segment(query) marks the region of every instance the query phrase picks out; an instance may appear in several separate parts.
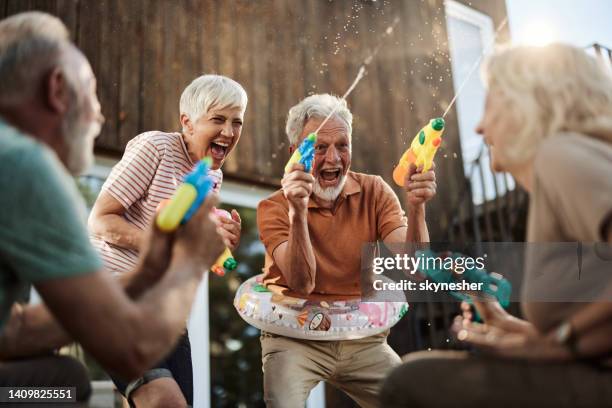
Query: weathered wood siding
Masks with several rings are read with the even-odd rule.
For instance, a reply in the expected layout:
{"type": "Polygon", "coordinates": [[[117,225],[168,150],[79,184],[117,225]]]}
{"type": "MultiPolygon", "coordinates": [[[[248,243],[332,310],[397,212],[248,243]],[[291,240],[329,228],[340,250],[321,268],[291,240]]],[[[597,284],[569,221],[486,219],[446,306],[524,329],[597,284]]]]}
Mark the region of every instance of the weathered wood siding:
{"type": "MultiPolygon", "coordinates": [[[[234,0],[230,1],[166,0],[1,0],[0,13],[7,15],[23,10],[38,9],[56,14],[66,22],[79,46],[90,60],[98,80],[99,95],[107,121],[96,143],[97,151],[120,155],[126,143],[141,131],[156,129],[178,130],[178,100],[183,89],[192,79],[203,73],[217,73],[229,76],[243,84],[250,97],[242,140],[224,167],[226,177],[277,186],[288,154],[284,123],[288,109],[308,94],[318,92],[343,93],[353,80],[362,62],[377,45],[382,34],[397,16],[401,21],[367,70],[367,75],[347,100],[355,116],[353,139],[353,170],[382,175],[390,183],[393,165],[419,129],[432,117],[439,116],[453,97],[453,90],[443,0],[344,1],[312,0],[234,0]]],[[[443,148],[437,157],[439,185],[438,197],[430,206],[430,214],[437,219],[431,225],[435,238],[449,225],[444,209],[450,208],[463,179],[456,115],[454,109],[449,113],[443,148]]],[[[496,26],[506,15],[504,0],[473,0],[465,3],[491,16],[496,26]]]]}

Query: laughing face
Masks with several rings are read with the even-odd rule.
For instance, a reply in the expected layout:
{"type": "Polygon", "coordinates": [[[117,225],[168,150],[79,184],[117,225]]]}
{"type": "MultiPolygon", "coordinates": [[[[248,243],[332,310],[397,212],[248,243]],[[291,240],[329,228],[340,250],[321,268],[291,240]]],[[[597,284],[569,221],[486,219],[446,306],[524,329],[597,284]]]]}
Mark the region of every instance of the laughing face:
{"type": "Polygon", "coordinates": [[[497,172],[510,171],[508,159],[506,153],[512,145],[513,139],[519,129],[516,120],[513,119],[509,112],[509,103],[503,94],[497,90],[491,89],[487,94],[483,116],[476,128],[476,132],[482,136],[490,151],[491,169],[497,172]]]}
{"type": "MultiPolygon", "coordinates": [[[[340,119],[336,117],[332,117],[318,133],[315,149],[313,168],[313,174],[315,181],[313,188],[314,195],[326,201],[331,201],[335,200],[342,190],[351,161],[351,142],[347,125],[340,119]]],[[[300,142],[309,134],[316,131],[323,119],[311,118],[305,125],[300,138],[300,142]]]]}
{"type": "Polygon", "coordinates": [[[238,142],[241,134],[244,113],[241,107],[231,107],[220,109],[212,108],[198,119],[194,122],[185,114],[181,114],[181,120],[184,138],[190,158],[195,162],[207,156],[211,157],[213,161],[211,168],[218,169],[222,166],[226,158],[238,142]]]}

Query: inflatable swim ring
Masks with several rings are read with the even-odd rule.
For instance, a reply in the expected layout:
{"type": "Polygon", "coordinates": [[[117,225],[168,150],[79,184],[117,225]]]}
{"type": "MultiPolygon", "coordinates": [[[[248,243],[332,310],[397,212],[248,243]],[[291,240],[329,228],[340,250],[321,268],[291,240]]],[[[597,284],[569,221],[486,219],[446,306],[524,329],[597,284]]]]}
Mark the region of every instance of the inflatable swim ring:
{"type": "Polygon", "coordinates": [[[275,294],[262,285],[263,275],[258,275],[247,280],[239,287],[234,300],[234,305],[241,317],[249,324],[267,332],[289,337],[312,340],[347,340],[363,338],[381,333],[396,324],[405,314],[408,310],[408,304],[404,301],[376,301],[376,296],[366,302],[358,300],[328,301],[315,301],[275,294]]]}

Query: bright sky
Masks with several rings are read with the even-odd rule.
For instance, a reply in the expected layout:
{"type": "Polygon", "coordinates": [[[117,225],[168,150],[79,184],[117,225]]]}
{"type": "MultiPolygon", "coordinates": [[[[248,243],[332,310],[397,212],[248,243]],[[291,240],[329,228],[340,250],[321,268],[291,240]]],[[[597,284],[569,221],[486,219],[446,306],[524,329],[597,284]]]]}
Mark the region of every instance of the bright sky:
{"type": "Polygon", "coordinates": [[[506,0],[510,28],[513,42],[540,45],[550,42],[564,42],[573,44],[577,46],[586,46],[597,42],[612,49],[612,0],[506,0]]]}

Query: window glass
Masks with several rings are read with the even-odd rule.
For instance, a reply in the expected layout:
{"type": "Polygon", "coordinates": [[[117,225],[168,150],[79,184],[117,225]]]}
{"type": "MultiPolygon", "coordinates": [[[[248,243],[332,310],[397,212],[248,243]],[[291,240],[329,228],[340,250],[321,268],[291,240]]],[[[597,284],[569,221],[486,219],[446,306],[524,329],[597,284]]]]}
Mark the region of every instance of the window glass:
{"type": "MultiPolygon", "coordinates": [[[[475,129],[483,114],[485,97],[486,93],[479,73],[480,66],[471,75],[463,87],[457,99],[456,106],[465,176],[470,180],[473,200],[474,204],[480,204],[487,200],[503,195],[508,190],[512,190],[516,184],[510,175],[501,173],[493,174],[490,170],[489,152],[485,147],[481,136],[475,133],[475,129]]],[[[447,26],[454,88],[455,92],[459,90],[484,51],[489,52],[494,33],[492,19],[488,16],[473,9],[453,1],[446,1],[447,15],[447,26]]]]}

